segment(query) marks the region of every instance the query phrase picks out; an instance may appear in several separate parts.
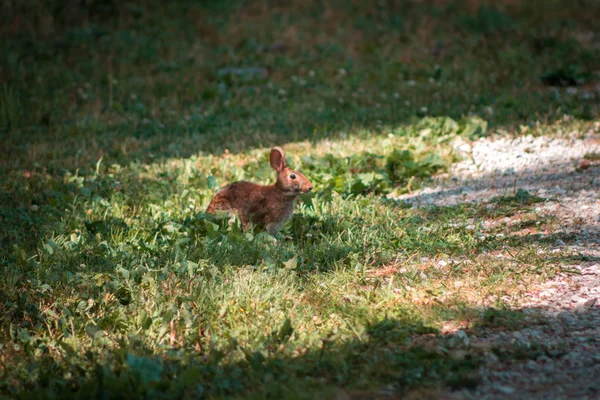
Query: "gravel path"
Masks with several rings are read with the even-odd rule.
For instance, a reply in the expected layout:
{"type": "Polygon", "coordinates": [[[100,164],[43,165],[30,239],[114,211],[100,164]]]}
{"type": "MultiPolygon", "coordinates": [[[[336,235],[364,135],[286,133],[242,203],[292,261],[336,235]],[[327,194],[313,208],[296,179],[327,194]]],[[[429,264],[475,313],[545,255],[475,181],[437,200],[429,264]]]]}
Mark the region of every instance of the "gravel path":
{"type": "Polygon", "coordinates": [[[481,383],[473,391],[465,390],[441,396],[445,399],[600,399],[600,160],[594,160],[592,154],[600,155],[600,123],[596,123],[595,128],[583,135],[558,137],[484,138],[472,144],[461,143],[458,147],[468,158],[454,166],[450,173],[439,177],[434,182],[435,187],[427,188],[399,197],[415,207],[430,205],[453,205],[463,203],[485,203],[497,196],[512,195],[520,188],[548,200],[537,204],[536,214],[557,217],[556,231],[545,233],[549,235],[562,232],[576,238],[567,244],[560,239],[556,239],[556,247],[580,255],[562,263],[562,267],[575,273],[559,273],[551,280],[540,285],[523,297],[510,300],[519,308],[543,315],[543,323],[516,331],[490,331],[468,339],[468,347],[483,349],[487,361],[480,371],[481,383]],[[499,360],[493,352],[484,350],[499,344],[511,344],[531,350],[540,343],[546,349],[544,354],[533,358],[499,360]]]}

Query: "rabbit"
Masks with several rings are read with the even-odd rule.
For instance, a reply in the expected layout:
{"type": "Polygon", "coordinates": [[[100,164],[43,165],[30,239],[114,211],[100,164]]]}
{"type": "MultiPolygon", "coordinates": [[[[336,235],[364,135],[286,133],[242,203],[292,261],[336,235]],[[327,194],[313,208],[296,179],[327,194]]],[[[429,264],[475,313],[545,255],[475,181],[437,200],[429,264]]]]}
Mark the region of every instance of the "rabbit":
{"type": "Polygon", "coordinates": [[[220,189],[210,203],[206,211],[212,214],[216,211],[226,211],[230,214],[237,213],[243,228],[247,228],[251,222],[257,225],[264,227],[269,234],[275,237],[282,225],[292,216],[296,200],[299,195],[308,193],[313,190],[313,185],[302,173],[292,170],[287,166],[283,149],[277,145],[271,149],[270,158],[270,165],[277,173],[277,181],[270,185],[262,185],[244,181],[231,183],[220,189]]]}

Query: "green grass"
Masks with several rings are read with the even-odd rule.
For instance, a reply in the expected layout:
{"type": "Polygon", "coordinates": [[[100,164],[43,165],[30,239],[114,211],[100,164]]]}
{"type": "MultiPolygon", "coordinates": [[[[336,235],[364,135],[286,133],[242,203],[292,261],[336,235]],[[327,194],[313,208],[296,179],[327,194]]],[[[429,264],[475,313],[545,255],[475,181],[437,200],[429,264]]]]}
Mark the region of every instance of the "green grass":
{"type": "Polygon", "coordinates": [[[164,398],[181,397],[307,398],[373,394],[392,385],[398,395],[416,389],[448,390],[477,385],[475,371],[482,361],[481,351],[470,349],[466,357],[454,354],[462,347],[440,333],[448,322],[469,321],[468,330],[515,328],[528,322],[503,299],[555,274],[567,253],[546,254],[555,237],[533,236],[556,222],[535,216],[537,198],[524,191],[497,200],[494,206],[411,209],[393,198],[414,188],[458,159],[452,144],[493,133],[542,135],[589,131],[599,113],[597,98],[579,95],[597,82],[598,36],[590,36],[600,9],[595,1],[517,2],[510,6],[481,1],[415,2],[303,1],[287,5],[271,2],[89,2],[90,9],[58,7],[59,1],[6,2],[1,9],[0,126],[0,395],[19,398],[131,397],[164,398]],[[276,244],[261,231],[242,232],[238,224],[203,212],[219,186],[241,178],[267,184],[274,177],[268,165],[268,148],[277,144],[285,147],[291,165],[306,174],[315,184],[315,194],[304,198],[276,244]],[[219,73],[224,67],[267,68],[267,75],[235,75],[219,73]],[[508,216],[522,221],[509,226],[498,221],[508,216]],[[559,85],[580,85],[577,95],[559,85]]]}

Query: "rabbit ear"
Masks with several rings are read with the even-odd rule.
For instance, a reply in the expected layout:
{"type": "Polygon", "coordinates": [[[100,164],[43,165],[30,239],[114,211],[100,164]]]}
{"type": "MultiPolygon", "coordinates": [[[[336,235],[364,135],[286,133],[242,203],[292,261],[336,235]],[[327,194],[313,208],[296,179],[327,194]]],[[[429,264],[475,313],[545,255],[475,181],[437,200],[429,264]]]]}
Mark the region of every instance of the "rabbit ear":
{"type": "Polygon", "coordinates": [[[282,171],[287,165],[285,159],[284,152],[282,148],[278,146],[272,148],[270,155],[270,164],[274,170],[275,169],[278,172],[282,171]]]}

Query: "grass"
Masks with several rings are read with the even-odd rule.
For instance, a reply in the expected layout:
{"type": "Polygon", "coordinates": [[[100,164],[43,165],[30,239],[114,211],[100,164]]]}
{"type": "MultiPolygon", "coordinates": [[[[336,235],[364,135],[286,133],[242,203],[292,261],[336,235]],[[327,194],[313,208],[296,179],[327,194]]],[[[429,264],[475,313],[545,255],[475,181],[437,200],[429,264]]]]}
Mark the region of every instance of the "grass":
{"type": "Polygon", "coordinates": [[[60,9],[55,1],[9,2],[2,6],[0,89],[0,224],[0,394],[19,398],[106,397],[199,397],[302,398],[373,395],[385,387],[401,394],[415,388],[452,389],[474,386],[482,355],[476,348],[457,356],[464,344],[448,339],[444,327],[453,322],[475,334],[480,329],[512,329],[528,322],[507,300],[557,272],[560,253],[547,254],[554,237],[533,236],[552,228],[555,222],[535,215],[537,198],[524,191],[498,199],[493,206],[411,209],[394,200],[458,160],[452,145],[492,133],[513,134],[586,133],[598,117],[598,103],[590,89],[597,80],[598,45],[592,17],[600,12],[595,1],[497,4],[483,1],[375,2],[302,1],[284,5],[268,2],[90,2],[89,8],[60,9]],[[237,223],[203,213],[218,187],[242,178],[264,183],[274,178],[267,162],[267,149],[274,144],[285,146],[291,164],[315,182],[315,194],[303,199],[277,245],[259,231],[243,232],[237,223]],[[578,85],[577,93],[562,86],[578,85]]]}

